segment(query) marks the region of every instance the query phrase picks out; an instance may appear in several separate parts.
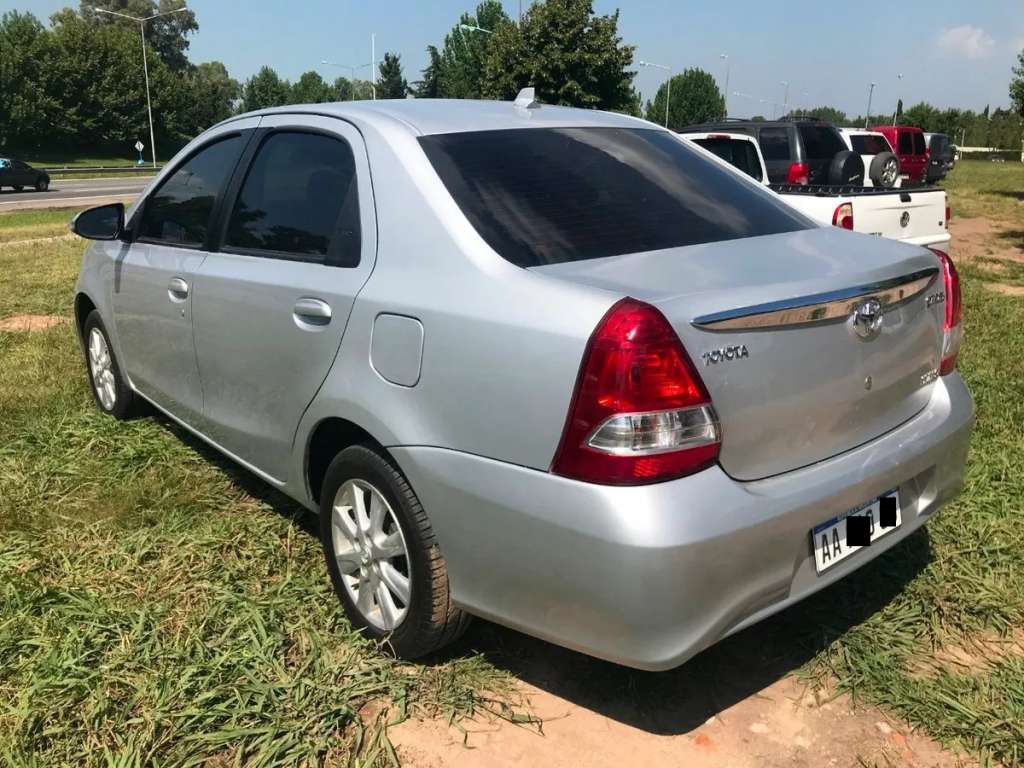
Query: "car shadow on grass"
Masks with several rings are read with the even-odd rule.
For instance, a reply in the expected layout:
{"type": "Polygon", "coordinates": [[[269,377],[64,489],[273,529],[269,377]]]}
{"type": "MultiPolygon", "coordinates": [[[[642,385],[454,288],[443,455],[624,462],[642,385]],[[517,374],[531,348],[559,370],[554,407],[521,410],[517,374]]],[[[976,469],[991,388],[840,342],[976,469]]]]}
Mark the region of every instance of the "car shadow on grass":
{"type": "Polygon", "coordinates": [[[707,649],[678,668],[665,672],[644,672],[601,661],[480,620],[446,656],[478,651],[492,663],[532,686],[617,721],[657,735],[686,734],[738,702],[754,695],[803,665],[848,630],[882,609],[927,565],[932,555],[926,527],[922,527],[907,539],[851,575],[802,602],[707,649]]]}

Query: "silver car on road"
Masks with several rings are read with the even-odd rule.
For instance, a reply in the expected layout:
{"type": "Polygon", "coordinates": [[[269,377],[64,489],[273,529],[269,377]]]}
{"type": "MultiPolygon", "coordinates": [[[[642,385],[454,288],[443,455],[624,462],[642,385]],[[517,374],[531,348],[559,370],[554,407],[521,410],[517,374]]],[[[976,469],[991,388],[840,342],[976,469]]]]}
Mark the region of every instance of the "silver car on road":
{"type": "Polygon", "coordinates": [[[152,406],[319,515],[328,572],[350,621],[406,658],[422,656],[457,638],[473,614],[602,658],[645,669],[664,669],[851,573],[919,528],[960,490],[975,407],[955,366],[961,336],[959,280],[949,258],[928,250],[814,224],[766,190],[708,159],[664,129],[628,116],[538,104],[526,93],[514,102],[407,100],[291,106],[233,117],[199,136],[168,164],[133,207],[103,206],[79,214],[72,229],[91,240],[76,288],[75,313],[96,403],[118,419],[152,406]]]}

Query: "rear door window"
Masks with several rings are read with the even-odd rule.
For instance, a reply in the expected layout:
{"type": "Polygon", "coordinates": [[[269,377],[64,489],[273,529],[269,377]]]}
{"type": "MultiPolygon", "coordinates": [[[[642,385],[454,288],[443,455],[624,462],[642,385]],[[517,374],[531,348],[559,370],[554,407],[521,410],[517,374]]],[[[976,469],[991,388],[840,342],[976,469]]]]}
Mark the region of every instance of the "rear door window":
{"type": "Polygon", "coordinates": [[[242,135],[236,134],[217,141],[201,149],[170,175],[146,201],[138,236],[147,241],[177,246],[198,247],[206,242],[215,202],[234,170],[245,143],[242,135]]]}
{"type": "Polygon", "coordinates": [[[914,144],[912,134],[907,131],[901,131],[898,135],[898,140],[899,154],[905,154],[909,155],[914,153],[914,144]]]}
{"type": "Polygon", "coordinates": [[[225,244],[226,249],[327,263],[338,266],[357,266],[360,253],[360,225],[354,156],[348,143],[337,137],[316,133],[293,131],[277,131],[268,135],[259,148],[242,185],[230,217],[225,244]]]}
{"type": "Polygon", "coordinates": [[[809,223],[769,192],[760,190],[704,156],[672,134],[660,130],[613,128],[546,128],[453,133],[420,137],[420,144],[454,200],[484,240],[503,258],[521,267],[576,261],[806,229],[809,223]]]}
{"type": "Polygon", "coordinates": [[[853,151],[858,154],[867,155],[876,155],[890,150],[888,143],[883,136],[861,135],[854,135],[850,137],[853,151]]]}
{"type": "Polygon", "coordinates": [[[790,159],[790,151],[788,129],[781,127],[766,127],[759,130],[758,141],[765,161],[784,161],[790,159]]]}
{"type": "Polygon", "coordinates": [[[846,150],[846,146],[838,132],[829,125],[815,125],[800,125],[798,129],[805,151],[805,157],[814,160],[823,160],[830,159],[840,152],[846,150]]]}
{"type": "Polygon", "coordinates": [[[728,138],[709,137],[695,140],[698,145],[708,150],[717,156],[758,181],[762,181],[762,168],[755,147],[751,141],[728,138]]]}
{"type": "Polygon", "coordinates": [[[923,133],[916,132],[912,134],[913,136],[913,150],[914,154],[921,155],[925,154],[925,142],[923,133]]]}

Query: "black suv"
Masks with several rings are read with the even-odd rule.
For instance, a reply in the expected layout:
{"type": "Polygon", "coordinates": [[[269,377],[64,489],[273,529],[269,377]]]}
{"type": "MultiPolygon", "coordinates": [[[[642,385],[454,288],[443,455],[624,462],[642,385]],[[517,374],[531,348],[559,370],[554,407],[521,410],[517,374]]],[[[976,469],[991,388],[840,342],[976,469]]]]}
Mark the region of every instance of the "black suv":
{"type": "Polygon", "coordinates": [[[758,141],[765,163],[770,183],[782,184],[863,184],[863,160],[849,151],[839,132],[831,123],[809,118],[772,121],[727,120],[687,126],[679,133],[720,131],[752,135],[758,141]],[[859,179],[854,176],[858,162],[860,169],[859,179]],[[841,159],[836,157],[845,152],[841,159]]]}
{"type": "Polygon", "coordinates": [[[15,159],[0,157],[0,188],[7,186],[19,192],[26,187],[40,191],[45,191],[49,188],[50,177],[44,170],[33,168],[23,161],[15,159]]]}

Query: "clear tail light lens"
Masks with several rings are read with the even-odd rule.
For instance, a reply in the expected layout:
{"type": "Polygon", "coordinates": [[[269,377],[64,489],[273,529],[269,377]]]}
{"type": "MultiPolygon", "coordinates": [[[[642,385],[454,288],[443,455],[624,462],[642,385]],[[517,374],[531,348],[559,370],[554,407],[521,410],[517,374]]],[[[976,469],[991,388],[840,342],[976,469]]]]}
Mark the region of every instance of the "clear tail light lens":
{"type": "Polygon", "coordinates": [[[719,423],[707,391],[674,330],[662,314],[653,306],[628,298],[617,303],[600,322],[587,347],[559,448],[552,464],[552,471],[566,477],[603,484],[630,485],[658,482],[696,472],[717,461],[721,439],[719,423]]]}
{"type": "Polygon", "coordinates": [[[849,202],[845,202],[836,207],[832,219],[832,225],[852,231],[854,228],[854,216],[853,205],[849,202]]]}
{"type": "Polygon", "coordinates": [[[956,369],[956,361],[963,339],[961,286],[959,276],[955,266],[948,254],[936,249],[931,249],[940,259],[945,290],[944,313],[944,334],[939,371],[940,375],[947,375],[956,369]]]}

